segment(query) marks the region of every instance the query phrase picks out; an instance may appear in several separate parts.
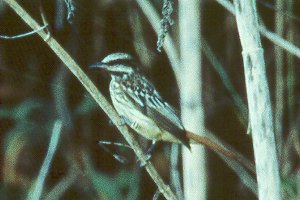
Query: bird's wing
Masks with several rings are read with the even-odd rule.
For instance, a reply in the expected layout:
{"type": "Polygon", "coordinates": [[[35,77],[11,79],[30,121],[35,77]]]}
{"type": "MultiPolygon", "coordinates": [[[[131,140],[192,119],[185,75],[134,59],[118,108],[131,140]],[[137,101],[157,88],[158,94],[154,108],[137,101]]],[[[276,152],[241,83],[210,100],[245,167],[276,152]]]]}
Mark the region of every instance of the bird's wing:
{"type": "Polygon", "coordinates": [[[138,91],[129,90],[131,91],[126,90],[124,93],[131,102],[135,107],[135,109],[136,109],[143,113],[144,114],[146,114],[146,104],[145,100],[141,95],[143,94],[136,92],[138,91]]]}
{"type": "Polygon", "coordinates": [[[186,134],[183,126],[176,112],[169,104],[165,103],[159,94],[154,87],[147,79],[143,78],[143,81],[136,83],[139,89],[126,90],[125,95],[131,100],[135,107],[137,109],[150,118],[162,129],[167,131],[189,148],[190,148],[189,141],[186,137],[186,134]]]}
{"type": "Polygon", "coordinates": [[[189,141],[186,137],[186,133],[182,124],[174,109],[171,106],[164,102],[157,92],[154,92],[154,95],[148,96],[146,96],[146,108],[147,114],[150,118],[154,120],[158,126],[167,131],[177,138],[178,139],[185,145],[189,148],[190,148],[189,141]]]}

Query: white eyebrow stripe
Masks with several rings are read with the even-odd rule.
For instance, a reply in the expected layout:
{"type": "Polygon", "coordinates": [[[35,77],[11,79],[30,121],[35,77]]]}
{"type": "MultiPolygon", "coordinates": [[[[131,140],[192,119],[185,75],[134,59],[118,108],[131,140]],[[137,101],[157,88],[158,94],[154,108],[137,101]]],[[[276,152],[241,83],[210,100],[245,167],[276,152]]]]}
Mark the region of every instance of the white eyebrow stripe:
{"type": "Polygon", "coordinates": [[[114,53],[112,54],[111,54],[105,57],[102,61],[104,63],[108,64],[112,62],[123,61],[121,60],[126,61],[133,60],[132,56],[128,55],[130,54],[122,53],[114,53]]]}

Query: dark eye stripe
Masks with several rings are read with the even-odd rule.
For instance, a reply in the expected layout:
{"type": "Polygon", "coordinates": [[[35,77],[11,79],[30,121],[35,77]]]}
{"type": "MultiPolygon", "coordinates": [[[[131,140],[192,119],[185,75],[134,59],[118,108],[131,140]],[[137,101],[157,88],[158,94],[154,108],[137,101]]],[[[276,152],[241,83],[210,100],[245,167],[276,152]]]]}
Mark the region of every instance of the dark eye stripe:
{"type": "Polygon", "coordinates": [[[127,66],[136,66],[135,62],[131,59],[115,59],[117,60],[112,60],[106,63],[106,64],[110,65],[114,65],[121,64],[127,66]]]}

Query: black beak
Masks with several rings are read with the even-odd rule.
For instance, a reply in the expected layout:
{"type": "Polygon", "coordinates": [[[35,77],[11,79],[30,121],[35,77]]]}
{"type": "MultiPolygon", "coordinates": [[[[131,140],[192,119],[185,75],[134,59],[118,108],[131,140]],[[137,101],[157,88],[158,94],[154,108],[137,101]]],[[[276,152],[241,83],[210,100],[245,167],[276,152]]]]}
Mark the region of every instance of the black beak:
{"type": "Polygon", "coordinates": [[[101,62],[97,62],[97,63],[90,65],[89,68],[94,69],[105,69],[107,66],[107,64],[101,62]]]}

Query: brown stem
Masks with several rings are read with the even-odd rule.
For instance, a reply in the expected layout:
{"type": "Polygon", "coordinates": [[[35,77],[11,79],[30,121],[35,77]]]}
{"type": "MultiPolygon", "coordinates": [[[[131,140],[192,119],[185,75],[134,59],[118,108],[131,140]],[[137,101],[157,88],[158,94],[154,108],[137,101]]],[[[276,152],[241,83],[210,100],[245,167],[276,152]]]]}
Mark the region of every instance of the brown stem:
{"type": "Polygon", "coordinates": [[[227,149],[205,137],[198,135],[189,131],[186,131],[187,137],[192,140],[199,144],[201,144],[216,152],[216,153],[220,153],[229,158],[238,162],[247,168],[252,172],[255,174],[255,165],[238,153],[227,149]]]}

